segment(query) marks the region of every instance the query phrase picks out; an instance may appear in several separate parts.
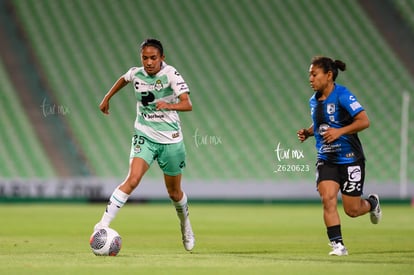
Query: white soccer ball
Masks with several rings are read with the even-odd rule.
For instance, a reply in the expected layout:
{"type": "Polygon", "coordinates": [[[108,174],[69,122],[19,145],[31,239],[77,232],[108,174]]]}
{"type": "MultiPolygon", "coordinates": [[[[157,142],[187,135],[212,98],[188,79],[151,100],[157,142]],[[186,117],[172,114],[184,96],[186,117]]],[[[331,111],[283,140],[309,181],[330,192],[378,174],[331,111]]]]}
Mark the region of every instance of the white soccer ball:
{"type": "Polygon", "coordinates": [[[113,229],[106,227],[96,231],[91,235],[89,243],[92,250],[95,255],[100,256],[116,256],[119,252],[121,250],[122,242],[121,236],[113,229]]]}

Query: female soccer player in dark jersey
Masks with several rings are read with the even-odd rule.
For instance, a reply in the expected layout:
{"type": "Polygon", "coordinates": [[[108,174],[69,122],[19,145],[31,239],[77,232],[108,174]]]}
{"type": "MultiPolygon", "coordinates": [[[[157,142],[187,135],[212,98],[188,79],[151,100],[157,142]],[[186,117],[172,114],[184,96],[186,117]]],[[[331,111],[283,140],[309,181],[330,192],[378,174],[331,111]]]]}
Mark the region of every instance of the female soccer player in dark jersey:
{"type": "Polygon", "coordinates": [[[345,87],[335,83],[339,70],[343,71],[347,68],[345,63],[339,60],[333,60],[329,57],[317,56],[312,59],[309,71],[309,79],[311,87],[315,92],[309,101],[313,123],[309,128],[301,129],[297,132],[298,137],[301,142],[305,141],[309,136],[314,136],[316,141],[317,159],[316,171],[317,177],[317,189],[322,200],[323,208],[323,216],[332,250],[329,255],[345,256],[349,254],[342,239],[340,219],[337,208],[337,197],[339,190],[342,195],[342,201],[345,213],[351,217],[357,217],[370,212],[370,219],[373,224],[377,224],[382,216],[378,194],[370,194],[367,199],[362,199],[365,171],[365,158],[362,146],[357,133],[369,127],[370,122],[364,109],[353,94],[345,87]]]}

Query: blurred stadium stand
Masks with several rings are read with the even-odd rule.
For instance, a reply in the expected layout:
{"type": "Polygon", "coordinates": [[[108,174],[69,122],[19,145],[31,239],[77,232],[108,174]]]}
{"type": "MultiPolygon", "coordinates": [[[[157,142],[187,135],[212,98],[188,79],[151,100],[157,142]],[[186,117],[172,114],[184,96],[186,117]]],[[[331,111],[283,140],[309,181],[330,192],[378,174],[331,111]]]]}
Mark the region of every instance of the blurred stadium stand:
{"type": "MultiPolygon", "coordinates": [[[[19,72],[3,66],[0,72],[2,102],[0,175],[4,180],[42,178],[53,180],[64,177],[77,178],[90,175],[99,186],[99,179],[118,182],[127,174],[129,149],[135,115],[135,105],[132,87],[127,87],[111,100],[110,116],[103,116],[97,108],[103,96],[119,76],[133,66],[140,65],[138,44],[147,37],[156,37],[163,42],[166,53],[166,61],[177,68],[188,82],[194,107],[193,112],[181,114],[188,156],[184,178],[189,187],[193,183],[209,197],[221,192],[243,192],[259,196],[268,193],[273,197],[289,188],[299,197],[308,193],[300,188],[305,185],[314,193],[314,141],[299,144],[296,137],[296,131],[311,124],[307,99],[313,94],[308,84],[308,68],[310,60],[314,55],[326,55],[347,62],[347,71],[340,73],[337,82],[348,86],[367,110],[372,126],[360,134],[367,156],[367,185],[398,189],[400,166],[400,139],[402,94],[405,90],[414,98],[414,76],[364,10],[359,1],[323,0],[308,1],[256,0],[121,1],[89,0],[56,1],[48,0],[1,0],[1,17],[12,16],[14,20],[3,20],[1,28],[19,28],[24,31],[24,42],[19,46],[31,51],[37,63],[32,74],[39,74],[50,90],[50,97],[38,95],[33,108],[27,111],[16,96],[20,94],[12,83],[11,75],[19,72]],[[57,169],[47,145],[32,126],[31,119],[42,112],[41,106],[46,98],[56,109],[43,119],[58,119],[69,129],[59,137],[69,145],[63,153],[72,154],[72,158],[61,158],[62,164],[74,166],[69,176],[57,169]],[[298,165],[308,171],[275,172],[278,167],[298,165]],[[280,153],[290,153],[283,159],[278,159],[277,147],[280,153]],[[256,195],[252,192],[255,188],[262,189],[256,195]]],[[[412,1],[395,0],[389,2],[402,21],[413,26],[414,10],[412,1]]],[[[144,178],[148,181],[161,181],[161,172],[154,166],[144,178]]],[[[408,167],[414,167],[414,139],[409,138],[408,167]]],[[[409,137],[414,135],[414,111],[411,103],[409,137]]],[[[409,188],[414,184],[414,170],[408,169],[409,188]]],[[[158,184],[157,189],[164,193],[163,187],[158,184]]],[[[413,30],[409,39],[414,39],[413,30]]],[[[10,54],[20,54],[14,50],[10,54]]]]}
{"type": "Polygon", "coordinates": [[[414,30],[414,16],[413,18],[414,10],[414,2],[409,0],[393,0],[392,3],[393,4],[395,5],[397,12],[399,12],[403,18],[409,25],[412,30],[414,30]]]}

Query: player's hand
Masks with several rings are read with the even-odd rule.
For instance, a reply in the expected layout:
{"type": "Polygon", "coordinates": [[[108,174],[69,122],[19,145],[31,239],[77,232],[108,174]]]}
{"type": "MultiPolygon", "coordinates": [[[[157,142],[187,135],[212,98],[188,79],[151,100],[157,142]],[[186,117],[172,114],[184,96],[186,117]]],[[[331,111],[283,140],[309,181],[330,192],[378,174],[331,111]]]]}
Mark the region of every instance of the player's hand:
{"type": "Polygon", "coordinates": [[[108,115],[109,113],[109,101],[104,99],[103,99],[99,106],[100,109],[103,113],[108,115]]]}
{"type": "Polygon", "coordinates": [[[156,103],[156,110],[166,109],[170,109],[171,105],[170,107],[170,104],[164,101],[159,101],[157,102],[156,103]]]}
{"type": "Polygon", "coordinates": [[[330,143],[334,142],[336,140],[341,136],[341,132],[340,129],[331,127],[331,128],[326,129],[326,131],[322,134],[324,142],[329,144],[330,143]]]}
{"type": "Polygon", "coordinates": [[[297,135],[299,140],[301,141],[299,142],[304,142],[309,136],[309,134],[307,130],[305,129],[301,129],[297,131],[297,135]]]}

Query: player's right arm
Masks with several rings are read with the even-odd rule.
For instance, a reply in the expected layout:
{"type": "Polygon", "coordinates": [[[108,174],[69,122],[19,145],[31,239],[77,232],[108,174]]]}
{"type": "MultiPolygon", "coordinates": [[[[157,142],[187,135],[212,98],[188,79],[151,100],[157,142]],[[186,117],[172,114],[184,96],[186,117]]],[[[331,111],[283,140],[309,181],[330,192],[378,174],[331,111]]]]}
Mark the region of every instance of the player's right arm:
{"type": "Polygon", "coordinates": [[[313,128],[313,124],[306,129],[307,128],[300,129],[297,133],[298,139],[302,142],[304,142],[309,136],[313,136],[314,135],[313,128]]]}
{"type": "Polygon", "coordinates": [[[114,84],[104,97],[99,106],[100,110],[105,114],[109,114],[109,101],[112,97],[114,95],[121,89],[129,83],[129,82],[125,80],[124,76],[121,76],[114,84]]]}

